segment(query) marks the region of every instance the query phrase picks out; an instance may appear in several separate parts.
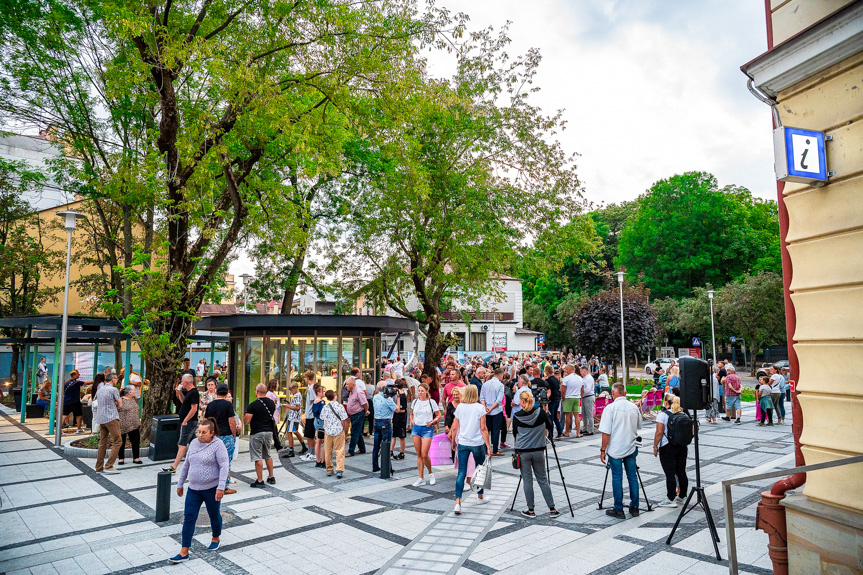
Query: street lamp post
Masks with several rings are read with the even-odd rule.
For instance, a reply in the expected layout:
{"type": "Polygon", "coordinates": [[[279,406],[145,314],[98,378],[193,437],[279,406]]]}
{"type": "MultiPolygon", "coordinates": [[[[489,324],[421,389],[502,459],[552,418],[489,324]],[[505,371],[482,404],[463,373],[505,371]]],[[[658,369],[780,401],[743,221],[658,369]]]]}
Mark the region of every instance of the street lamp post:
{"type": "Polygon", "coordinates": [[[711,323],[712,352],[713,364],[715,367],[716,363],[716,358],[715,335],[714,318],[713,301],[715,290],[708,290],[707,293],[709,300],[710,305],[711,323]]]}
{"type": "Polygon", "coordinates": [[[59,217],[64,218],[64,226],[67,232],[67,249],[64,296],[61,333],[61,348],[59,365],[55,366],[58,371],[58,381],[55,399],[56,410],[55,415],[55,439],[54,444],[55,448],[61,448],[62,424],[62,411],[63,407],[62,390],[65,374],[65,362],[68,322],[69,277],[70,273],[71,256],[72,234],[76,227],[77,219],[86,217],[84,215],[71,210],[56,213],[59,217]]]}
{"type": "Polygon", "coordinates": [[[248,281],[249,277],[250,278],[254,276],[245,273],[239,276],[243,279],[243,313],[247,313],[247,301],[246,297],[248,281]]]}
{"type": "Polygon", "coordinates": [[[626,380],[627,376],[626,372],[625,353],[625,343],[624,320],[623,294],[622,289],[625,273],[623,270],[616,273],[618,279],[620,294],[621,329],[621,363],[624,385],[626,385],[626,380]]]}

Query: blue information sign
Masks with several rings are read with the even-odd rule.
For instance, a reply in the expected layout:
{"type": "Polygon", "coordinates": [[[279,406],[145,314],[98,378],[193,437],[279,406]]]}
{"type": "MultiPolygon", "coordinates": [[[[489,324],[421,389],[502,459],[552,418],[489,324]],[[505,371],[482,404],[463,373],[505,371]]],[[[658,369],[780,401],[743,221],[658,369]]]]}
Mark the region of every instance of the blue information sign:
{"type": "Polygon", "coordinates": [[[701,341],[699,337],[693,337],[692,340],[692,345],[695,346],[699,346],[701,345],[701,341]]]}

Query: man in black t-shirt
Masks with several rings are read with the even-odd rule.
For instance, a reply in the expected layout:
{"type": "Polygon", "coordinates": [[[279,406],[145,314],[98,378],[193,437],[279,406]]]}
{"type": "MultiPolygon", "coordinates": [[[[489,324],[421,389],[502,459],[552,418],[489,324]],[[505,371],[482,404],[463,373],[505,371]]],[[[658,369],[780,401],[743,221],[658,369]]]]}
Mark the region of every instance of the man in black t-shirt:
{"type": "Polygon", "coordinates": [[[553,368],[550,364],[545,367],[546,377],[546,382],[548,385],[551,393],[550,395],[548,409],[557,430],[557,438],[562,437],[563,427],[558,412],[561,402],[561,383],[559,378],[560,370],[553,368]]]}
{"type": "MultiPolygon", "coordinates": [[[[231,402],[226,399],[229,392],[229,388],[227,384],[222,383],[217,385],[216,390],[216,399],[211,401],[207,406],[205,413],[205,417],[215,419],[217,425],[218,437],[225,445],[227,449],[229,464],[228,472],[230,475],[230,463],[233,457],[235,446],[235,441],[239,431],[235,417],[235,411],[231,402]]],[[[226,496],[237,492],[236,490],[227,488],[227,481],[224,489],[226,496]]]]}
{"type": "Polygon", "coordinates": [[[194,377],[188,374],[183,374],[181,382],[182,388],[184,392],[183,401],[178,411],[178,415],[181,422],[180,435],[178,443],[178,453],[172,465],[167,468],[163,468],[163,471],[175,472],[183,458],[190,442],[196,436],[200,396],[194,382],[194,377]]]}
{"type": "Polygon", "coordinates": [[[531,387],[542,388],[546,389],[546,394],[550,399],[551,393],[550,386],[540,375],[539,367],[533,367],[529,369],[528,375],[532,378],[531,383],[531,387]]]}
{"type": "Polygon", "coordinates": [[[271,453],[273,438],[275,403],[266,396],[267,386],[259,383],[256,387],[256,395],[257,399],[249,404],[244,415],[244,422],[250,426],[249,448],[251,460],[254,462],[257,479],[249,487],[260,488],[265,487],[262,477],[263,464],[266,463],[268,474],[267,483],[273,484],[277,483],[273,474],[273,462],[271,453]]]}

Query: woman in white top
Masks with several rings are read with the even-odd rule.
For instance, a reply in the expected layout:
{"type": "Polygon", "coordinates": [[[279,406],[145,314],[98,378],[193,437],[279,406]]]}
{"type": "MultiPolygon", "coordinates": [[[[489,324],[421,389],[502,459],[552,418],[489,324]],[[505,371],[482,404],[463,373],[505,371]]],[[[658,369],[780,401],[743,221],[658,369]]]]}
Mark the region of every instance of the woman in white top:
{"type": "Polygon", "coordinates": [[[436,401],[429,396],[429,385],[424,382],[417,387],[417,397],[411,404],[410,420],[411,424],[411,434],[417,456],[417,463],[419,478],[412,486],[418,487],[425,484],[424,469],[428,468],[430,485],[435,485],[435,479],[432,470],[432,465],[429,453],[435,428],[440,418],[440,409],[436,401]]]}
{"type": "Polygon", "coordinates": [[[663,401],[663,409],[656,415],[656,428],[653,446],[653,456],[659,456],[661,465],[666,477],[667,498],[658,505],[662,507],[676,507],[684,502],[688,486],[688,479],[686,473],[686,464],[688,449],[686,445],[673,445],[669,443],[667,429],[670,414],[676,414],[681,413],[680,398],[672,393],[665,393],[663,401]],[[676,491],[679,486],[679,493],[676,491]]]}
{"type": "MultiPolygon", "coordinates": [[[[485,407],[478,402],[478,393],[476,385],[469,385],[461,389],[461,402],[455,411],[450,434],[455,438],[454,447],[457,451],[458,463],[458,472],[456,480],[456,501],[454,511],[457,515],[461,513],[461,501],[466,477],[469,458],[472,454],[476,466],[482,465],[485,461],[487,455],[491,453],[491,445],[485,417],[485,407]]],[[[478,504],[483,504],[487,502],[480,487],[478,491],[478,504]]]]}

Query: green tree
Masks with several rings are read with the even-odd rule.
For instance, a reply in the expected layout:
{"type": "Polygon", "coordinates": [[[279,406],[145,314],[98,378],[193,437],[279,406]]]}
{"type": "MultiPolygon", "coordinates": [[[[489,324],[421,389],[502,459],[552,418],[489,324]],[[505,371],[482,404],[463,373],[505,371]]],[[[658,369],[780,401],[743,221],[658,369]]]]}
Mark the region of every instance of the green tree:
{"type": "Polygon", "coordinates": [[[724,329],[730,334],[740,337],[744,337],[753,357],[751,375],[756,374],[756,363],[753,358],[763,346],[787,342],[785,315],[783,283],[781,275],[773,272],[762,272],[727,284],[718,291],[715,302],[719,319],[724,329]]]}
{"type": "MultiPolygon", "coordinates": [[[[45,286],[45,279],[50,278],[62,263],[61,251],[51,245],[41,220],[24,198],[39,193],[46,180],[45,174],[29,168],[22,162],[0,159],[0,317],[36,314],[40,306],[55,299],[60,288],[45,286]]],[[[10,379],[17,383],[22,344],[11,345],[11,358],[10,379]]],[[[5,337],[22,338],[27,334],[23,328],[3,328],[2,332],[5,337]]]]}
{"type": "Polygon", "coordinates": [[[602,242],[601,257],[604,263],[604,268],[608,270],[614,270],[618,252],[619,241],[621,232],[636,212],[639,204],[635,201],[625,201],[618,204],[610,204],[600,209],[593,211],[588,214],[593,221],[598,235],[602,242]]]}
{"type": "MultiPolygon", "coordinates": [[[[612,287],[583,300],[575,312],[572,319],[573,332],[578,351],[582,353],[596,355],[602,358],[620,360],[621,356],[620,322],[621,322],[620,294],[618,288],[612,287]]],[[[656,311],[647,301],[647,292],[642,286],[625,286],[623,292],[623,307],[624,331],[627,357],[636,358],[638,353],[655,345],[657,333],[656,311]]],[[[627,372],[624,376],[628,382],[630,361],[627,361],[627,372]]]]}
{"type": "Polygon", "coordinates": [[[654,297],[685,297],[691,295],[694,288],[708,284],[719,285],[761,269],[779,270],[779,238],[777,208],[775,202],[756,199],[743,187],[727,186],[720,189],[714,176],[703,172],[690,172],[657,182],[638,201],[637,212],[624,227],[620,237],[618,264],[625,266],[630,273],[643,274],[644,282],[654,297]]]}
{"type": "Polygon", "coordinates": [[[541,237],[553,224],[578,212],[579,186],[573,161],[552,137],[562,126],[560,113],[547,117],[527,101],[540,56],[534,51],[511,61],[504,51],[510,39],[487,30],[471,34],[469,40],[459,48],[458,70],[451,82],[427,79],[422,69],[415,81],[398,86],[376,105],[379,124],[356,151],[350,202],[346,208],[331,269],[343,276],[365,278],[354,290],[364,292],[373,302],[384,303],[402,315],[419,323],[426,337],[425,367],[431,373],[450,341],[441,326],[441,314],[448,300],[471,311],[483,298],[500,292],[495,277],[511,269],[517,254],[515,247],[529,238],[541,237]]]}
{"type": "MultiPolygon", "coordinates": [[[[128,220],[141,222],[152,249],[137,249],[130,237],[116,266],[125,285],[133,287],[113,310],[137,335],[152,383],[143,418],[168,411],[179,366],[197,309],[205,299],[218,299],[227,261],[266,218],[291,219],[296,213],[265,209],[288,202],[294,191],[286,182],[291,174],[309,182],[338,172],[342,139],[328,129],[327,116],[347,109],[354,94],[374,93],[394,80],[447,17],[444,11],[419,16],[414,4],[391,0],[363,4],[339,0],[317,2],[221,0],[137,3],[118,0],[96,3],[74,1],[32,0],[16,17],[5,14],[0,26],[5,31],[3,96],[12,99],[5,111],[30,122],[43,124],[74,106],[87,121],[58,129],[57,138],[77,154],[87,150],[106,159],[83,162],[84,178],[80,191],[85,197],[105,199],[130,212],[128,220]],[[64,91],[44,90],[44,80],[54,74],[65,79],[64,91]],[[118,137],[127,133],[134,146],[118,137]]],[[[274,222],[275,229],[296,229],[292,222],[274,222]]]]}

